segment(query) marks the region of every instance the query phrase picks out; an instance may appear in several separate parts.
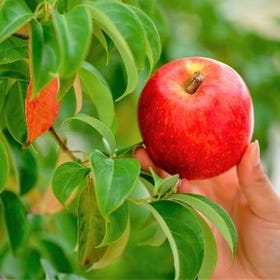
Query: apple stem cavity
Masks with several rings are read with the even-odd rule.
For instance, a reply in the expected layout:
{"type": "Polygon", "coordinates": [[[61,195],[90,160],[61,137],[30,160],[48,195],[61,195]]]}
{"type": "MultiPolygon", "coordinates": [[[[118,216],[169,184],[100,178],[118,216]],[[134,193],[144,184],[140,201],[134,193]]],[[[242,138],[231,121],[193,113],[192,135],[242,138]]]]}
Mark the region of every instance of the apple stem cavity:
{"type": "Polygon", "coordinates": [[[195,93],[201,84],[203,80],[203,78],[202,74],[198,71],[197,72],[196,71],[187,85],[186,84],[185,91],[189,94],[195,94],[195,93]]]}

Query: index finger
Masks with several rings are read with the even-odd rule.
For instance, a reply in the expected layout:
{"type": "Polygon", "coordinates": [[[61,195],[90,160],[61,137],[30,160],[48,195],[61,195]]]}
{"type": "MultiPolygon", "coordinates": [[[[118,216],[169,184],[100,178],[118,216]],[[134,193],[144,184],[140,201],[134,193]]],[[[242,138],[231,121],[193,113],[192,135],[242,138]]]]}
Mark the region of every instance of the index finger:
{"type": "Polygon", "coordinates": [[[164,178],[169,176],[171,175],[162,169],[156,166],[150,157],[145,148],[141,147],[137,147],[134,152],[134,156],[138,159],[141,165],[142,170],[146,172],[150,172],[150,168],[152,168],[159,176],[164,178]]]}

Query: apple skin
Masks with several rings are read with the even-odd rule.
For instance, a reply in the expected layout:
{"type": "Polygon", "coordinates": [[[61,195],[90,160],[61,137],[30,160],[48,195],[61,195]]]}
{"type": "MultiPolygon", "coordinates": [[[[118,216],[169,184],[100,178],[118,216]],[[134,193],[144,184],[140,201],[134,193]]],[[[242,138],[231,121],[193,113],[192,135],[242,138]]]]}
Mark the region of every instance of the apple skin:
{"type": "Polygon", "coordinates": [[[179,174],[181,178],[194,179],[204,179],[216,176],[230,169],[238,163],[245,151],[251,140],[254,124],[254,120],[252,99],[245,83],[236,71],[229,66],[213,59],[202,57],[190,57],[175,60],[164,65],[157,70],[147,82],[140,96],[138,106],[138,122],[143,141],[149,155],[156,165],[171,174],[179,174]],[[199,73],[202,80],[195,92],[189,93],[185,91],[193,86],[192,80],[199,73]]]}

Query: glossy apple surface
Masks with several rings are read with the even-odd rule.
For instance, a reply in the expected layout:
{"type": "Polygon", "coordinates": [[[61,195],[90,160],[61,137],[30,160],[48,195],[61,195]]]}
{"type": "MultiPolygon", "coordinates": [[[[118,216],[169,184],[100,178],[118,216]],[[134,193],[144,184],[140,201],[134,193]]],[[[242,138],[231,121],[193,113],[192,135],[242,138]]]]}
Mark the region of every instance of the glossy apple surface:
{"type": "Polygon", "coordinates": [[[253,131],[253,108],[251,96],[245,83],[238,73],[229,66],[225,64],[212,59],[201,57],[191,57],[175,60],[164,65],[155,72],[146,84],[139,98],[138,111],[139,128],[145,145],[148,152],[154,163],[171,174],[179,174],[181,178],[200,179],[213,177],[226,171],[238,163],[251,139],[253,131]]]}

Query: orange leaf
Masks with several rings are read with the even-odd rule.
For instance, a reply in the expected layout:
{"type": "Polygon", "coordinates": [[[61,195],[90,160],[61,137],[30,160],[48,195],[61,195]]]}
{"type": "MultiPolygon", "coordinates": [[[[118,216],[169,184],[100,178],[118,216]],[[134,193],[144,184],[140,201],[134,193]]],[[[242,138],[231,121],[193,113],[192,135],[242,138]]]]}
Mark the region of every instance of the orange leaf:
{"type": "Polygon", "coordinates": [[[32,96],[32,81],[30,81],[27,91],[27,95],[25,101],[25,110],[27,126],[27,145],[34,141],[34,140],[40,136],[50,128],[54,122],[59,112],[60,106],[60,102],[58,102],[57,97],[59,89],[59,82],[58,78],[53,78],[48,85],[41,90],[34,99],[32,96]]]}

